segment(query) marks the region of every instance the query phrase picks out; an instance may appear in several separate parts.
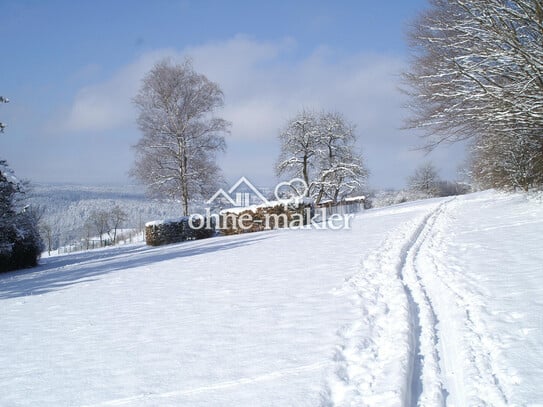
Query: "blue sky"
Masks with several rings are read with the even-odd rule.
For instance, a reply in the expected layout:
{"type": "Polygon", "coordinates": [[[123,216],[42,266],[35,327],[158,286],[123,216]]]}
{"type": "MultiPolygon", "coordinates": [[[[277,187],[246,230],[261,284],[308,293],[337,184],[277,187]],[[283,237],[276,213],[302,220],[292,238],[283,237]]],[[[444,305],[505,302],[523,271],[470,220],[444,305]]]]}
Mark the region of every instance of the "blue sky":
{"type": "Polygon", "coordinates": [[[167,56],[177,61],[190,54],[197,70],[219,83],[225,94],[225,106],[221,114],[233,123],[231,135],[227,138],[228,150],[220,159],[226,178],[231,182],[243,175],[260,185],[272,185],[276,182],[272,168],[278,154],[277,134],[286,121],[302,108],[336,110],[356,125],[359,142],[371,173],[370,184],[375,187],[402,187],[407,177],[422,160],[433,160],[445,178],[453,179],[464,154],[459,146],[441,148],[427,157],[412,149],[422,143],[414,131],[399,130],[407,112],[402,107],[406,101],[398,90],[400,73],[405,69],[408,56],[404,35],[408,22],[427,5],[423,0],[399,1],[218,1],[48,1],[0,0],[0,34],[3,58],[0,67],[0,93],[12,101],[0,107],[0,119],[9,126],[0,138],[0,157],[7,160],[19,176],[35,182],[108,183],[129,182],[127,174],[135,158],[131,149],[140,136],[135,124],[136,113],[130,100],[138,90],[141,78],[157,60],[167,56]]]}

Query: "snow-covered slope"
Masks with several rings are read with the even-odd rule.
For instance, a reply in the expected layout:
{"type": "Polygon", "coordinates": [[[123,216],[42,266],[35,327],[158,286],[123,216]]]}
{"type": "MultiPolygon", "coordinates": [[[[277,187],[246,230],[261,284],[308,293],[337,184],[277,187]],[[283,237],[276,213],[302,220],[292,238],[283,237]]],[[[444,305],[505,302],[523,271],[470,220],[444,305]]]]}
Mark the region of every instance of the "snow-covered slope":
{"type": "Polygon", "coordinates": [[[543,391],[539,383],[543,373],[543,204],[520,195],[505,195],[488,192],[456,198],[430,200],[363,212],[354,221],[351,230],[286,230],[210,239],[157,248],[130,246],[44,259],[39,269],[0,275],[0,405],[15,406],[133,405],[138,406],[413,406],[483,406],[543,404],[543,391]]]}
{"type": "Polygon", "coordinates": [[[90,231],[84,226],[86,222],[93,217],[94,211],[109,210],[116,206],[126,213],[127,218],[121,227],[142,230],[144,225],[147,221],[169,217],[178,217],[180,213],[180,206],[178,202],[163,200],[152,200],[146,197],[141,187],[128,185],[124,186],[107,186],[97,187],[78,185],[37,184],[32,186],[29,196],[29,204],[44,211],[41,221],[51,228],[51,243],[53,249],[74,244],[88,237],[89,232],[94,235],[98,233],[93,226],[90,231]]]}

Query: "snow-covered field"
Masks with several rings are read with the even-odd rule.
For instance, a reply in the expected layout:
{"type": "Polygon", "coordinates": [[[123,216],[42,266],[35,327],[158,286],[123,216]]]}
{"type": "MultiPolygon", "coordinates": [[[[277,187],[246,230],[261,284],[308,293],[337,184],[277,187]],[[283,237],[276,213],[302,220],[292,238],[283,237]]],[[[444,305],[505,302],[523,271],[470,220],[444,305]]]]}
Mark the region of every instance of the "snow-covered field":
{"type": "Polygon", "coordinates": [[[285,230],[210,239],[157,248],[133,245],[44,259],[38,269],[0,275],[0,406],[449,406],[543,405],[543,203],[525,196],[486,192],[467,196],[423,201],[365,212],[356,217],[350,230],[285,230]]]}

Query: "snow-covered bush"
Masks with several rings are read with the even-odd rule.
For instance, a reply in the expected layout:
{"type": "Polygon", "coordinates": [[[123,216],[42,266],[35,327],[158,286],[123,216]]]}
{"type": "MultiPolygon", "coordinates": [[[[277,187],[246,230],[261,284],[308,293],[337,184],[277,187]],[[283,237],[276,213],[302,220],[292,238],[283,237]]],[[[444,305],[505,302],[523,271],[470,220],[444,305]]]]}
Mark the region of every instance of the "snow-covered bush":
{"type": "MultiPolygon", "coordinates": [[[[365,202],[364,205],[369,207],[378,208],[399,204],[412,201],[426,199],[432,197],[432,196],[424,192],[416,191],[410,188],[406,189],[398,190],[385,190],[372,192],[365,202]]],[[[435,183],[437,197],[442,197],[466,194],[472,192],[471,186],[465,183],[453,181],[443,181],[441,180],[435,183]]]]}
{"type": "Polygon", "coordinates": [[[472,188],[469,184],[461,182],[451,181],[440,181],[438,184],[439,192],[439,196],[442,197],[459,195],[463,195],[472,192],[472,188]]]}

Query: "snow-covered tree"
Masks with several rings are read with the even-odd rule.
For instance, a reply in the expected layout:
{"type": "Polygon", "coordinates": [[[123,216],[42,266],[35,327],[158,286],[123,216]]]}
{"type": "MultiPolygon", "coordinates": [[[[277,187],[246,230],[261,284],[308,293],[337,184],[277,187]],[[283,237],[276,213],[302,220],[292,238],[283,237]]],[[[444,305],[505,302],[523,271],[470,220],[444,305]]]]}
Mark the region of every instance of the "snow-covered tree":
{"type": "Polygon", "coordinates": [[[146,185],[152,194],[181,200],[184,215],[189,215],[189,201],[198,198],[207,198],[215,191],[220,180],[220,170],[216,163],[216,154],[225,150],[224,134],[228,131],[229,123],[223,119],[213,116],[214,111],[223,106],[223,93],[217,84],[208,80],[205,76],[194,71],[191,62],[187,59],[181,64],[172,64],[168,59],[157,63],[144,78],[142,86],[134,101],[139,111],[138,124],[143,136],[135,147],[137,158],[132,174],[146,185]]]}
{"type": "Polygon", "coordinates": [[[429,148],[444,141],[452,142],[464,139],[472,139],[472,174],[475,180],[484,186],[505,188],[532,185],[535,179],[541,178],[541,167],[536,163],[541,161],[543,153],[537,140],[543,138],[543,6],[540,0],[430,0],[431,7],[414,24],[408,36],[415,54],[409,71],[405,76],[413,114],[407,126],[426,130],[429,148]]]}
{"type": "Polygon", "coordinates": [[[29,207],[24,204],[24,196],[25,192],[23,184],[17,180],[5,161],[0,161],[0,272],[35,266],[39,258],[43,246],[38,229],[38,222],[33,211],[29,210],[29,207]]]}
{"type": "Polygon", "coordinates": [[[405,76],[414,114],[409,124],[414,127],[425,128],[432,137],[432,142],[451,141],[474,136],[501,134],[515,129],[530,130],[543,128],[543,7],[540,0],[430,0],[431,7],[414,23],[408,37],[415,54],[409,71],[405,76]]]}
{"type": "Polygon", "coordinates": [[[284,129],[280,132],[279,137],[281,147],[279,159],[276,165],[276,172],[278,176],[288,176],[292,178],[302,178],[308,187],[307,192],[307,197],[314,193],[315,187],[314,182],[319,151],[322,147],[321,143],[319,127],[319,121],[316,113],[308,110],[302,110],[288,122],[284,129]]]}
{"type": "Polygon", "coordinates": [[[355,190],[359,190],[366,182],[368,172],[363,163],[361,154],[356,151],[356,138],[353,125],[347,122],[341,114],[334,112],[321,114],[319,122],[319,135],[321,146],[318,150],[318,173],[315,182],[317,197],[317,203],[324,198],[337,202],[355,190]]]}
{"type": "Polygon", "coordinates": [[[307,196],[314,198],[317,203],[326,198],[336,202],[348,194],[364,185],[368,172],[365,167],[361,156],[356,150],[356,137],[353,125],[347,122],[341,114],[333,112],[317,112],[303,110],[291,119],[279,135],[281,146],[280,154],[276,167],[276,172],[280,177],[289,176],[303,179],[308,187],[307,196]]]}
{"type": "Polygon", "coordinates": [[[435,197],[440,195],[440,188],[439,186],[441,181],[437,170],[432,163],[428,162],[423,164],[416,169],[413,175],[408,178],[408,187],[410,192],[420,195],[420,197],[435,197]]]}
{"type": "MultiPolygon", "coordinates": [[[[25,205],[24,197],[25,191],[24,185],[16,178],[13,172],[8,166],[6,161],[0,159],[0,272],[35,266],[39,258],[43,246],[38,229],[38,220],[34,211],[30,210],[29,206],[25,205]]],[[[0,102],[7,103],[8,99],[0,96],[0,102]]],[[[4,131],[5,125],[0,122],[0,132],[4,131]]]]}
{"type": "Polygon", "coordinates": [[[504,189],[517,188],[525,190],[543,187],[543,138],[533,135],[520,132],[520,134],[506,134],[499,137],[485,137],[477,139],[471,146],[470,175],[481,188],[500,188],[504,189]]]}

